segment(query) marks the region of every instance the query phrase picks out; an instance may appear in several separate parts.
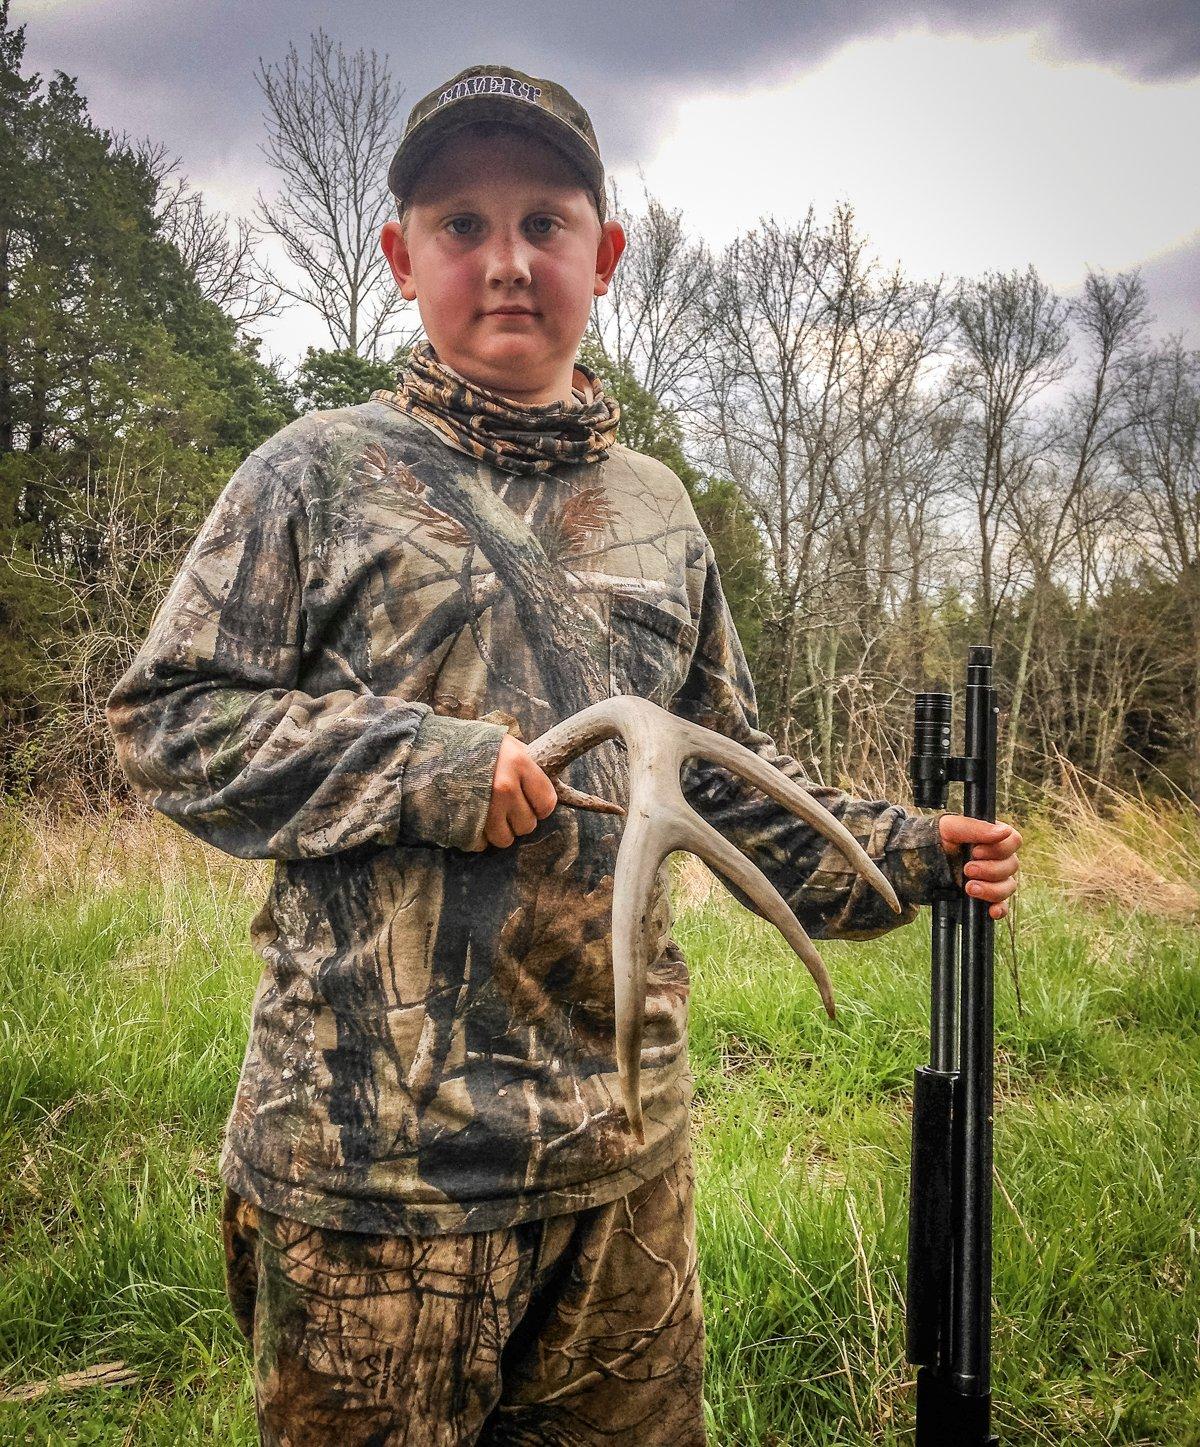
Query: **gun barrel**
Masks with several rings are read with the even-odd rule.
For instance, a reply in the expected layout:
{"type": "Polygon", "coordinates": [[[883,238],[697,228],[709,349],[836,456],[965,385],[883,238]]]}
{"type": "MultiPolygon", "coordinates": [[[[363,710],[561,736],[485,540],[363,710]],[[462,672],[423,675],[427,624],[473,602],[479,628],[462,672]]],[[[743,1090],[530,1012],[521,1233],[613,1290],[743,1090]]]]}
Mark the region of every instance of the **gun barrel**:
{"type": "MultiPolygon", "coordinates": [[[[960,1219],[955,1266],[955,1315],[952,1327],[955,1383],[960,1391],[981,1396],[990,1389],[993,1076],[994,1032],[993,981],[994,924],[986,901],[967,898],[963,925],[959,1033],[961,1151],[960,1219]]],[[[972,647],[969,654],[966,693],[965,755],[984,761],[982,769],[964,782],[964,815],[994,822],[996,783],[996,707],[991,672],[991,647],[972,647]]]]}
{"type": "MultiPolygon", "coordinates": [[[[918,1365],[916,1447],[992,1447],[997,1441],[990,1428],[993,1062],[993,924],[988,903],[955,890],[953,897],[932,903],[930,1065],[918,1067],[915,1075],[906,1324],[908,1360],[918,1365]]],[[[911,774],[916,802],[923,807],[943,807],[949,780],[964,784],[963,814],[991,822],[995,820],[997,715],[990,646],[972,646],[968,655],[963,756],[951,756],[951,695],[917,694],[911,774]]]]}

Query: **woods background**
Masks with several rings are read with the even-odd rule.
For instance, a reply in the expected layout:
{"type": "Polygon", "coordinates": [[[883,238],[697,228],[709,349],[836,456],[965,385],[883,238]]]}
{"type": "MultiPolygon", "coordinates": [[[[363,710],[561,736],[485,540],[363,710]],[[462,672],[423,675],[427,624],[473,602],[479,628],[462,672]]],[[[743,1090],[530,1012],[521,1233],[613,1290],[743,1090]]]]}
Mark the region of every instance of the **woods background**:
{"type": "MultiPolygon", "coordinates": [[[[1079,297],[1060,298],[1033,269],[917,283],[875,257],[848,204],[790,226],[762,216],[715,255],[649,194],[633,212],[609,189],[629,244],[580,350],[622,405],[621,441],[668,463],[686,483],[714,546],[756,682],[763,725],[822,782],[904,800],[913,691],[959,685],[967,644],[992,643],[1001,698],[1002,808],[1013,813],[1072,766],[1102,786],[1200,797],[1200,353],[1155,333],[1140,273],[1089,272],[1079,297]]],[[[214,212],[161,147],[97,129],[73,79],[23,74],[24,27],[14,27],[0,2],[0,794],[106,807],[124,796],[102,713],[106,695],[137,649],[193,535],[229,476],[252,449],[302,411],[357,403],[393,381],[421,327],[415,306],[402,301],[378,244],[379,227],[396,213],[384,176],[406,113],[385,62],[317,35],[260,71],[265,146],[282,188],[249,219],[214,212]],[[262,359],[254,325],[290,306],[316,309],[329,340],[292,365],[262,359]],[[282,247],[301,281],[279,279],[267,259],[266,240],[282,247]]]]}

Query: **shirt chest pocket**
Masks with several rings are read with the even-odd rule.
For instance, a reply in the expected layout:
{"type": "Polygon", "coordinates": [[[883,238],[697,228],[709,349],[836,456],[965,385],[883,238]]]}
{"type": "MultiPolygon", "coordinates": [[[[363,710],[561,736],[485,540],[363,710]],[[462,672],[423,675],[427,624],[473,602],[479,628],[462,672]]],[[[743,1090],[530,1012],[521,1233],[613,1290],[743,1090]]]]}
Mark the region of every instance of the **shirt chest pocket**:
{"type": "Polygon", "coordinates": [[[681,603],[673,606],[629,594],[612,593],[609,600],[610,670],[611,695],[636,694],[667,708],[686,678],[698,639],[698,630],[689,617],[683,616],[681,603]]]}

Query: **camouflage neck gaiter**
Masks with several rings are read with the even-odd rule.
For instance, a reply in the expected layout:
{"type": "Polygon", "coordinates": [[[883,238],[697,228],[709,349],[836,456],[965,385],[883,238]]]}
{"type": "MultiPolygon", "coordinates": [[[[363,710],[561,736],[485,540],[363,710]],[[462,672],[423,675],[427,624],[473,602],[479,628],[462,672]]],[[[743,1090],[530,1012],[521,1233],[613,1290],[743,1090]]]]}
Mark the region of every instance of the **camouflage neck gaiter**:
{"type": "Polygon", "coordinates": [[[517,404],[493,391],[467,380],[439,359],[431,343],[426,338],[413,347],[408,365],[400,375],[396,391],[377,390],[370,397],[403,410],[438,434],[448,446],[514,473],[541,473],[562,466],[606,459],[615,440],[620,414],[619,404],[604,393],[603,384],[595,372],[577,361],[572,381],[573,406],[560,401],[536,405],[517,404]]]}

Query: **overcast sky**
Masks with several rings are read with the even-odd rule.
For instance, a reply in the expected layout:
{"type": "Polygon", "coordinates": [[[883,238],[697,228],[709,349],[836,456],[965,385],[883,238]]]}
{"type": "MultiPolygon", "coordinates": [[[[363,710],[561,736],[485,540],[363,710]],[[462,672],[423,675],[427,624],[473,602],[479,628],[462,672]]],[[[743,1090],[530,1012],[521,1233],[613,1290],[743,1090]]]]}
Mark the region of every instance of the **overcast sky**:
{"type": "MultiPolygon", "coordinates": [[[[916,276],[968,276],[1032,264],[1065,296],[1077,291],[1088,265],[1112,271],[1141,265],[1160,334],[1179,330],[1188,345],[1200,347],[1200,0],[944,0],[921,4],[866,0],[696,0],[685,5],[544,0],[315,5],[308,0],[206,0],[14,0],[9,23],[26,25],[25,71],[76,76],[97,125],[162,143],[215,208],[251,217],[256,190],[272,196],[278,181],[264,154],[263,98],[254,74],[259,62],[282,63],[291,40],[304,58],[318,25],[348,50],[377,50],[401,91],[398,126],[418,99],[468,64],[503,63],[565,84],[589,112],[623,205],[639,211],[644,186],[716,247],[766,213],[796,221],[812,201],[823,220],[839,197],[849,200],[876,256],[916,276]]],[[[263,328],[267,352],[294,364],[306,343],[328,344],[316,314],[299,307],[263,328]]]]}

